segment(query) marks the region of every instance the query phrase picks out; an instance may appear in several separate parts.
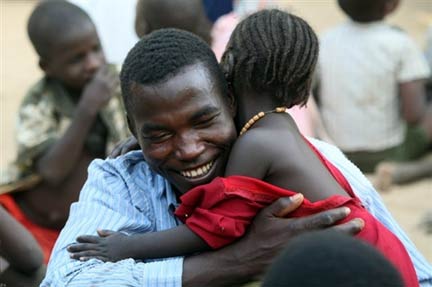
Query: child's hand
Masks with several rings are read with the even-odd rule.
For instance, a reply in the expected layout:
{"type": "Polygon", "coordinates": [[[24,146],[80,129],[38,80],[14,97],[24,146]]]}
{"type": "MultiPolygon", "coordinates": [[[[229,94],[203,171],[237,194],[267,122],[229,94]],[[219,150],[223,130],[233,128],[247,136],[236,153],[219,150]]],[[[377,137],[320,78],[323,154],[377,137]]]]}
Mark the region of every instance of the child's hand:
{"type": "Polygon", "coordinates": [[[139,144],[137,140],[133,135],[125,140],[122,141],[116,144],[116,145],[109,156],[107,157],[112,158],[116,158],[127,153],[128,152],[134,150],[140,150],[140,148],[139,144]]]}
{"type": "Polygon", "coordinates": [[[114,90],[119,84],[119,78],[117,73],[109,65],[103,65],[97,72],[93,78],[86,86],[83,91],[80,104],[93,114],[97,114],[101,108],[103,108],[109,101],[113,95],[114,90]]]}
{"type": "Polygon", "coordinates": [[[127,247],[127,240],[128,236],[119,232],[107,230],[96,230],[99,236],[85,235],[77,237],[77,243],[70,246],[66,249],[70,252],[70,257],[77,260],[86,261],[92,258],[98,259],[104,262],[110,261],[115,262],[124,259],[129,258],[126,253],[127,247]]]}

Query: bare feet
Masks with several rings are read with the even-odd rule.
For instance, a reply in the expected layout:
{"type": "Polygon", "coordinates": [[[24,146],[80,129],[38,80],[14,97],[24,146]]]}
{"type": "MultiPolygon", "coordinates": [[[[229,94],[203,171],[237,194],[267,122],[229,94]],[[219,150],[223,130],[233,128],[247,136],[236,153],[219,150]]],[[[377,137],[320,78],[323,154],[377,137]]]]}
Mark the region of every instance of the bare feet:
{"type": "Polygon", "coordinates": [[[381,191],[387,191],[392,186],[393,182],[393,175],[395,172],[396,167],[396,163],[389,162],[379,163],[375,170],[375,175],[374,184],[375,188],[376,188],[381,191]]]}
{"type": "Polygon", "coordinates": [[[377,167],[375,171],[375,180],[374,184],[376,188],[382,191],[388,190],[393,184],[401,184],[410,182],[424,178],[428,177],[432,177],[432,154],[415,161],[407,162],[403,163],[387,162],[380,163],[377,167]]]}

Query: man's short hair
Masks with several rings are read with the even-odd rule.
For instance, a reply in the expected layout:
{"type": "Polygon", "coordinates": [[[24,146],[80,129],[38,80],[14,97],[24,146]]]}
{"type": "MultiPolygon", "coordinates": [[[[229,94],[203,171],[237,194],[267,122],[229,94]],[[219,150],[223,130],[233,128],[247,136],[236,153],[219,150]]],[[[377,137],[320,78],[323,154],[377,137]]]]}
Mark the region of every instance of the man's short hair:
{"type": "Polygon", "coordinates": [[[171,77],[176,75],[182,69],[193,64],[202,63],[216,83],[223,97],[227,94],[227,85],[214,54],[210,48],[203,40],[191,33],[183,30],[169,28],[157,30],[142,38],[129,52],[124,62],[120,76],[122,93],[127,111],[133,103],[130,89],[132,83],[144,85],[153,85],[165,82],[171,77]]]}
{"type": "Polygon", "coordinates": [[[49,58],[52,46],[57,43],[69,35],[74,31],[81,29],[83,25],[94,24],[87,13],[77,6],[66,1],[52,0],[46,0],[37,5],[31,14],[27,24],[27,29],[28,35],[36,51],[41,58],[49,58]]]}

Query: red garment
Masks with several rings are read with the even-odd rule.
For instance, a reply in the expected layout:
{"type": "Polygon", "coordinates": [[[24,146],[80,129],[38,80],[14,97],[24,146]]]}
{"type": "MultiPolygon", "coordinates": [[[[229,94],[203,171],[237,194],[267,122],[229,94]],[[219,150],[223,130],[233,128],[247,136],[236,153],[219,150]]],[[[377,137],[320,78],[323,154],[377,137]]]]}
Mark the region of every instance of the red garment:
{"type": "Polygon", "coordinates": [[[4,194],[0,196],[0,204],[20,223],[33,235],[41,247],[44,255],[44,263],[47,264],[52,250],[61,230],[59,230],[46,228],[38,225],[30,221],[22,211],[18,205],[15,201],[11,194],[4,194]]]}
{"type": "MultiPolygon", "coordinates": [[[[175,213],[190,229],[204,240],[213,248],[219,248],[228,244],[242,236],[257,213],[263,208],[267,206],[280,197],[293,196],[296,192],[280,188],[257,179],[241,176],[231,176],[227,178],[217,178],[207,185],[199,186],[189,191],[181,197],[181,204],[175,213]]],[[[351,209],[350,215],[339,223],[343,223],[356,218],[362,218],[365,222],[365,228],[356,236],[370,243],[383,253],[394,265],[400,272],[407,286],[418,286],[418,280],[411,260],[405,248],[398,238],[368,212],[357,198],[348,182],[339,170],[328,161],[309,143],[311,147],[332,175],[351,197],[338,195],[316,202],[310,202],[306,198],[300,207],[289,215],[293,217],[302,217],[338,207],[346,206],[351,209]]]]}

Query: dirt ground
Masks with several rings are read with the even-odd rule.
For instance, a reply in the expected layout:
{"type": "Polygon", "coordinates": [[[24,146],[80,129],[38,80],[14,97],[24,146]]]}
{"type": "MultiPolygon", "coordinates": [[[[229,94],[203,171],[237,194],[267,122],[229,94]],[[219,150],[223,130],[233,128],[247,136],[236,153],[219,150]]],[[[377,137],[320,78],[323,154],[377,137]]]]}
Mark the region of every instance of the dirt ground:
{"type": "MultiPolygon", "coordinates": [[[[4,168],[8,162],[14,158],[15,150],[13,137],[16,112],[21,99],[29,86],[41,76],[36,56],[26,36],[26,21],[33,6],[38,1],[0,0],[0,140],[0,167],[4,168]]],[[[427,236],[419,226],[421,220],[427,211],[432,212],[432,179],[427,179],[413,184],[395,187],[390,192],[382,193],[383,199],[394,216],[420,250],[431,263],[432,260],[432,234],[427,236]]],[[[428,25],[432,25],[432,0],[404,0],[395,14],[389,18],[390,22],[398,25],[408,32],[423,47],[425,39],[425,32],[428,25]]],[[[343,16],[336,7],[336,1],[324,0],[285,0],[283,1],[275,1],[279,4],[289,6],[292,11],[308,20],[317,31],[321,32],[341,21],[343,16]]]]}

